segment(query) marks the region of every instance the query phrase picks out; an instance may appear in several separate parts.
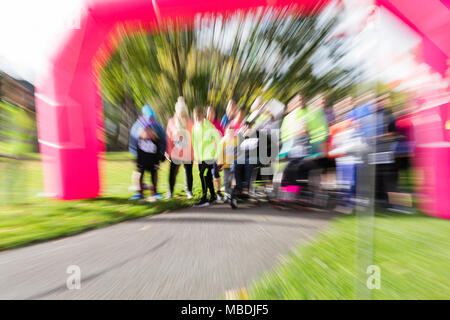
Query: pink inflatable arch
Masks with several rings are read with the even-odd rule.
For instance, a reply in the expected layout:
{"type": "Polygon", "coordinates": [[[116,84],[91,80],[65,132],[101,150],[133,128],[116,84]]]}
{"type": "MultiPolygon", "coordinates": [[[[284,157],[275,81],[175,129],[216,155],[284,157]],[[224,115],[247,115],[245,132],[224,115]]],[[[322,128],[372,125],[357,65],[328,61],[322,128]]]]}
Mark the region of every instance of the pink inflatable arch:
{"type": "MultiPolygon", "coordinates": [[[[99,155],[105,150],[102,135],[103,127],[101,99],[95,73],[94,59],[103,64],[115,48],[118,41],[115,32],[118,23],[126,22],[139,23],[149,28],[158,27],[158,21],[174,17],[191,19],[197,14],[212,12],[225,13],[240,9],[247,10],[272,3],[277,6],[284,6],[290,4],[298,4],[307,13],[318,7],[318,1],[312,0],[287,1],[245,0],[230,0],[224,1],[196,0],[191,1],[173,0],[87,0],[81,15],[79,29],[69,30],[52,55],[48,72],[39,78],[36,87],[36,102],[40,150],[42,159],[45,193],[51,197],[65,200],[97,197],[101,191],[99,171],[99,155]]],[[[323,5],[329,1],[319,1],[323,5]]]]}
{"type": "MultiPolygon", "coordinates": [[[[51,57],[49,70],[39,78],[36,87],[36,103],[40,149],[42,158],[45,192],[52,197],[65,200],[97,197],[101,191],[99,168],[99,157],[104,150],[102,108],[96,74],[99,70],[94,67],[94,60],[105,63],[117,44],[117,39],[114,35],[118,23],[127,22],[143,24],[149,28],[158,28],[158,21],[175,17],[191,19],[197,14],[232,12],[239,9],[246,10],[261,6],[283,6],[296,3],[304,12],[311,12],[316,8],[325,6],[330,1],[304,0],[228,0],[224,1],[204,0],[87,0],[84,6],[79,29],[69,30],[51,57]]],[[[389,1],[379,0],[378,4],[383,5],[395,13],[408,12],[401,18],[426,37],[429,32],[421,26],[415,27],[418,21],[411,21],[410,7],[407,0],[397,0],[389,1]]],[[[442,36],[431,34],[430,39],[447,56],[449,42],[442,41],[442,36]]]]}
{"type": "MultiPolygon", "coordinates": [[[[418,200],[419,207],[424,213],[441,218],[450,219],[450,203],[449,199],[450,189],[450,103],[444,100],[435,104],[432,97],[423,96],[425,100],[430,99],[425,108],[416,112],[412,117],[414,123],[416,140],[416,146],[414,164],[416,175],[416,190],[419,195],[418,200]]],[[[450,55],[450,0],[433,0],[421,1],[399,0],[378,0],[377,3],[392,12],[413,30],[422,37],[421,50],[419,57],[443,77],[448,77],[448,59],[450,55]]]]}

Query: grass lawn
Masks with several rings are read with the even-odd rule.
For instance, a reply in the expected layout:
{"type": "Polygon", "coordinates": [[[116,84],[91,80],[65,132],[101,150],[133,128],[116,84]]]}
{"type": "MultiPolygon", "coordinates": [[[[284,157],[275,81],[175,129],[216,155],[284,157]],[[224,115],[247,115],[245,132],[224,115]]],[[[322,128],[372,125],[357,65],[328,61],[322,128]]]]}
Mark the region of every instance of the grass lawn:
{"type": "MultiPolygon", "coordinates": [[[[381,271],[381,289],[369,291],[374,299],[449,299],[450,293],[450,221],[433,218],[419,214],[410,216],[397,214],[388,215],[379,212],[374,219],[373,242],[363,250],[364,234],[357,232],[362,220],[352,216],[341,216],[333,220],[325,231],[307,245],[297,248],[283,259],[280,265],[260,278],[249,290],[250,299],[353,299],[362,297],[355,291],[356,284],[366,284],[365,264],[361,276],[357,277],[360,253],[368,255],[373,251],[373,264],[379,266],[381,271]]],[[[159,213],[192,204],[194,200],[188,201],[183,197],[149,204],[139,204],[127,200],[133,194],[128,190],[134,165],[127,153],[108,153],[102,167],[105,179],[103,196],[96,199],[63,202],[35,196],[43,192],[40,161],[16,161],[0,160],[0,250],[77,233],[130,219],[159,213]]],[[[168,163],[164,163],[159,172],[159,192],[164,192],[168,186],[168,163]]],[[[184,174],[181,168],[174,194],[184,195],[184,174]]],[[[200,195],[200,188],[195,168],[194,177],[194,193],[200,195]]]]}
{"type": "MultiPolygon", "coordinates": [[[[428,217],[420,214],[411,216],[379,214],[374,218],[373,245],[373,265],[380,267],[380,289],[369,290],[373,299],[449,299],[450,292],[450,221],[428,217]]],[[[369,275],[364,267],[362,276],[357,278],[357,248],[362,240],[357,236],[358,219],[354,216],[336,218],[326,231],[306,246],[297,248],[281,262],[280,266],[268,273],[253,285],[249,291],[250,299],[358,299],[365,298],[355,294],[355,284],[360,283],[365,284],[369,275]]]]}
{"type": "MultiPolygon", "coordinates": [[[[102,167],[105,178],[103,196],[96,199],[73,201],[59,201],[36,196],[43,193],[40,161],[0,161],[0,250],[6,249],[31,243],[73,234],[130,219],[155,214],[190,205],[194,202],[183,197],[159,201],[157,203],[141,204],[127,200],[134,193],[127,190],[131,182],[131,174],[135,166],[132,161],[122,159],[130,159],[127,153],[109,153],[102,167]]],[[[164,192],[168,187],[168,163],[164,162],[159,173],[159,183],[158,192],[164,192]]],[[[184,194],[184,171],[180,168],[175,189],[175,194],[184,194]]],[[[200,194],[200,188],[197,184],[199,179],[194,179],[194,194],[200,194]]],[[[150,181],[147,173],[146,180],[150,181]]]]}

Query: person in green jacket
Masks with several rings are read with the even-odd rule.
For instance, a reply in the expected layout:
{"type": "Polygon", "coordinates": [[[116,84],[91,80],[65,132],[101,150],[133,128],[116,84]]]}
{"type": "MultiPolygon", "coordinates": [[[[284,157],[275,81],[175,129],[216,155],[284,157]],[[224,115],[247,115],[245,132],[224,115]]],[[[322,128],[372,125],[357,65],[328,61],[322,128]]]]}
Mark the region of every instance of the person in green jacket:
{"type": "Polygon", "coordinates": [[[282,148],[279,154],[279,158],[282,158],[286,157],[294,146],[295,140],[300,136],[307,134],[309,137],[309,143],[311,146],[311,155],[320,158],[326,156],[326,143],[328,136],[328,122],[324,112],[325,98],[321,93],[312,99],[310,104],[305,109],[303,102],[302,96],[299,94],[289,101],[287,109],[287,114],[284,119],[280,129],[281,135],[282,148]]]}
{"type": "Polygon", "coordinates": [[[312,103],[309,104],[305,116],[306,127],[310,137],[310,143],[312,147],[312,153],[319,158],[326,157],[326,141],[327,141],[329,132],[328,123],[324,110],[325,104],[326,103],[325,98],[323,94],[319,94],[312,99],[312,103]]]}
{"type": "Polygon", "coordinates": [[[303,104],[303,100],[302,95],[298,94],[290,100],[287,106],[286,115],[283,120],[280,130],[281,139],[282,147],[279,153],[279,158],[283,158],[287,157],[289,153],[294,146],[294,141],[301,136],[306,134],[304,128],[305,130],[305,123],[304,123],[306,111],[303,104]]]}
{"type": "Polygon", "coordinates": [[[217,158],[221,137],[220,133],[211,122],[205,119],[203,112],[200,108],[196,107],[194,110],[194,124],[191,135],[194,153],[194,161],[198,163],[200,177],[202,188],[202,198],[196,204],[197,207],[202,207],[207,206],[215,202],[217,199],[214,188],[212,171],[213,169],[213,164],[217,158]],[[210,193],[210,198],[208,201],[207,194],[208,188],[210,193]]]}

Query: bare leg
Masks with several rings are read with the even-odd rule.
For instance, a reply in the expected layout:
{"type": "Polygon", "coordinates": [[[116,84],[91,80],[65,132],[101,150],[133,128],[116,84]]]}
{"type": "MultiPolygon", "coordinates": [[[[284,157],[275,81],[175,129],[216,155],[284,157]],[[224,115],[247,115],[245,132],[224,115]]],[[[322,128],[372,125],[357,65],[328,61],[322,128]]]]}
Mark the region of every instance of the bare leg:
{"type": "Polygon", "coordinates": [[[221,194],[220,193],[221,187],[221,178],[215,178],[214,181],[215,187],[217,191],[217,193],[221,194]]]}

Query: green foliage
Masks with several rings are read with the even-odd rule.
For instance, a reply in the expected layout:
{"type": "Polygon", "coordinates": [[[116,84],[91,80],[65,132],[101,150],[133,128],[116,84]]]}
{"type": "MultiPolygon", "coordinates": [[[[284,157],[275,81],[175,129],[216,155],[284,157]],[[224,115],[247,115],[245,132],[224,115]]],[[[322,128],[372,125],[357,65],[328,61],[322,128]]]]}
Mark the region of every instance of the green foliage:
{"type": "Polygon", "coordinates": [[[390,103],[389,107],[393,111],[398,111],[404,107],[408,99],[407,94],[403,92],[393,90],[383,82],[377,81],[379,82],[374,82],[360,83],[349,88],[348,88],[347,92],[353,96],[357,96],[365,92],[371,91],[377,96],[387,94],[389,94],[390,98],[390,103]]]}
{"type": "Polygon", "coordinates": [[[150,103],[164,123],[172,115],[177,97],[184,96],[190,110],[197,106],[204,107],[210,104],[216,108],[219,116],[224,113],[228,100],[232,98],[247,109],[259,94],[268,99],[274,97],[285,102],[296,93],[301,92],[308,98],[323,90],[335,90],[351,85],[351,81],[341,81],[348,76],[348,71],[339,69],[336,64],[342,56],[342,44],[336,40],[328,41],[338,21],[337,12],[330,11],[326,14],[307,16],[300,12],[294,11],[287,8],[261,8],[245,13],[240,11],[226,16],[221,15],[197,17],[191,26],[180,20],[166,22],[160,25],[160,31],[150,34],[143,29],[127,36],[127,26],[122,26],[120,30],[123,40],[102,73],[102,82],[104,98],[115,106],[132,105],[139,108],[145,103],[150,103]]]}
{"type": "MultiPolygon", "coordinates": [[[[419,215],[409,216],[378,213],[374,220],[373,264],[380,267],[381,289],[371,291],[372,299],[447,299],[450,293],[450,279],[447,267],[450,263],[450,250],[448,244],[450,221],[419,215]]],[[[298,248],[284,260],[278,268],[267,274],[255,284],[250,292],[250,299],[362,299],[355,295],[355,284],[360,281],[364,286],[369,276],[364,269],[358,273],[356,259],[359,240],[356,232],[358,221],[356,216],[336,218],[326,232],[305,247],[298,248]],[[356,274],[361,274],[365,277],[359,280],[356,274]]]]}
{"type": "MultiPolygon", "coordinates": [[[[95,199],[72,201],[59,201],[35,196],[42,191],[42,174],[40,161],[4,161],[0,160],[0,250],[74,234],[127,220],[155,214],[192,205],[195,200],[188,200],[184,197],[150,203],[140,204],[135,201],[127,201],[133,193],[128,190],[135,165],[133,161],[123,159],[130,159],[129,153],[107,153],[107,161],[103,162],[102,169],[105,180],[103,188],[103,196],[95,199]],[[7,186],[4,179],[8,179],[9,176],[15,180],[11,190],[5,189],[12,186],[7,186]],[[12,175],[7,175],[10,171],[12,175]],[[17,173],[21,173],[20,177],[17,173]]],[[[164,162],[159,171],[159,181],[158,192],[165,192],[168,188],[168,163],[164,162]]],[[[184,195],[184,175],[181,169],[177,177],[175,188],[175,195],[184,195]]],[[[198,179],[194,179],[194,192],[200,194],[201,187],[198,179]]],[[[193,173],[198,175],[198,170],[193,173]]]]}
{"type": "Polygon", "coordinates": [[[13,156],[22,156],[31,152],[33,148],[32,141],[33,136],[35,133],[35,125],[32,117],[28,112],[18,107],[6,102],[0,101],[0,153],[2,153],[13,156]]]}

